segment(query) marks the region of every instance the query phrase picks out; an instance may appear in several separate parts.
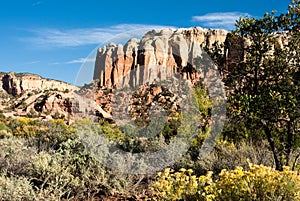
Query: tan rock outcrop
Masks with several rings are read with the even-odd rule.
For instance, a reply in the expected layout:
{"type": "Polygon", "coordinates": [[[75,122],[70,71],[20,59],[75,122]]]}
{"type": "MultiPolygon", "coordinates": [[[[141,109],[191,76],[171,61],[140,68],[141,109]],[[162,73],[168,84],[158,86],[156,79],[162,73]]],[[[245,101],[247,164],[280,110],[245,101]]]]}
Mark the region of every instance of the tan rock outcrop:
{"type": "MultiPolygon", "coordinates": [[[[204,47],[210,48],[214,42],[224,43],[228,32],[224,30],[216,30],[193,27],[195,28],[181,29],[173,29],[169,28],[160,30],[154,30],[147,33],[143,36],[141,40],[137,39],[131,39],[124,45],[116,45],[112,43],[108,45],[98,49],[95,65],[94,74],[94,79],[99,79],[101,86],[111,87],[115,85],[125,86],[127,85],[134,86],[158,79],[164,79],[171,76],[176,72],[181,72],[186,65],[194,65],[194,59],[201,56],[204,47]]],[[[188,78],[187,71],[182,74],[188,78]]]]}
{"type": "Polygon", "coordinates": [[[43,78],[37,75],[21,73],[12,73],[0,73],[0,110],[5,116],[14,118],[25,117],[29,117],[46,120],[55,119],[63,119],[68,123],[72,123],[77,119],[89,117],[111,119],[111,115],[104,110],[108,109],[109,100],[105,98],[109,93],[103,90],[103,93],[99,92],[102,98],[99,103],[97,99],[97,92],[88,86],[80,88],[66,83],[65,82],[48,79],[43,78]]]}
{"type": "Polygon", "coordinates": [[[47,90],[66,91],[64,90],[71,91],[76,90],[79,88],[77,87],[72,85],[61,81],[59,81],[43,78],[41,76],[30,74],[23,74],[25,73],[17,74],[12,72],[10,73],[4,73],[0,74],[0,88],[4,90],[8,93],[13,95],[17,95],[21,93],[22,91],[31,90],[47,90]]]}
{"type": "Polygon", "coordinates": [[[79,88],[61,81],[59,81],[43,78],[37,75],[22,73],[12,73],[0,73],[0,81],[1,97],[5,97],[6,101],[1,100],[0,107],[4,114],[11,117],[29,116],[29,117],[45,119],[60,118],[70,121],[74,120],[74,106],[73,102],[75,102],[73,92],[79,88]]]}

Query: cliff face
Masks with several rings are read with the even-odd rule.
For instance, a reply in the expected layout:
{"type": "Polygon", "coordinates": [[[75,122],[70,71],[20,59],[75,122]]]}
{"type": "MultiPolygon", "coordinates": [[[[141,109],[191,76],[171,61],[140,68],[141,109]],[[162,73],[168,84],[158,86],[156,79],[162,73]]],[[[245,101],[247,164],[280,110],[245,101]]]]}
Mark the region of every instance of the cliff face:
{"type": "MultiPolygon", "coordinates": [[[[54,80],[43,78],[37,75],[22,73],[12,73],[0,73],[0,111],[7,117],[17,118],[22,117],[28,117],[45,120],[56,119],[62,119],[69,123],[73,122],[76,118],[95,117],[95,115],[88,115],[95,113],[102,118],[111,119],[111,116],[98,105],[93,103],[94,94],[101,93],[101,90],[96,91],[89,87],[85,87],[79,88],[61,81],[54,80]]],[[[107,103],[110,102],[104,98],[102,102],[107,103]]]]}
{"type": "Polygon", "coordinates": [[[8,93],[13,95],[17,95],[24,91],[37,89],[38,90],[52,90],[63,91],[67,90],[72,91],[79,88],[61,81],[52,80],[43,78],[37,75],[29,74],[23,74],[7,73],[9,74],[2,73],[4,74],[0,74],[0,89],[4,90],[8,93]]]}
{"type": "Polygon", "coordinates": [[[61,81],[52,80],[43,78],[37,75],[21,73],[0,73],[0,109],[6,117],[15,117],[17,118],[23,116],[45,119],[60,118],[70,121],[74,119],[73,108],[75,103],[74,98],[73,91],[78,90],[79,88],[61,81]]]}
{"type": "Polygon", "coordinates": [[[94,72],[94,79],[99,79],[100,86],[110,87],[116,85],[120,85],[121,86],[142,84],[155,79],[158,77],[163,78],[172,76],[176,72],[181,72],[187,79],[189,75],[181,70],[189,64],[193,66],[197,57],[201,56],[202,48],[210,48],[214,42],[224,43],[228,32],[224,30],[215,30],[199,28],[195,27],[196,28],[180,29],[164,29],[157,31],[153,30],[145,34],[141,40],[137,39],[130,39],[124,46],[120,44],[116,45],[112,43],[102,48],[98,49],[94,72]]]}

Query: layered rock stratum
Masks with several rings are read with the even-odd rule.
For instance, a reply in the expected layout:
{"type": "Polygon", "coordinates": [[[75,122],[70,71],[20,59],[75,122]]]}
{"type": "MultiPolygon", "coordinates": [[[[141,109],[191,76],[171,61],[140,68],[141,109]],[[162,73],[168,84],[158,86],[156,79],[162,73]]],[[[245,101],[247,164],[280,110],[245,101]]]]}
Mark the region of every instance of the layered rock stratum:
{"type": "Polygon", "coordinates": [[[211,48],[216,41],[220,44],[225,42],[228,32],[224,30],[210,29],[205,29],[198,27],[192,28],[173,29],[169,28],[158,30],[154,30],[147,33],[140,39],[132,38],[124,45],[111,43],[106,46],[98,49],[95,65],[94,74],[94,79],[98,79],[100,86],[111,87],[115,85],[123,87],[127,85],[137,85],[144,84],[149,81],[158,78],[163,79],[171,76],[175,73],[182,72],[182,75],[188,79],[190,78],[188,73],[183,71],[184,68],[189,65],[193,66],[195,64],[196,58],[200,57],[204,50],[204,48],[211,48]]]}
{"type": "MultiPolygon", "coordinates": [[[[0,112],[4,114],[7,117],[15,118],[26,117],[45,120],[58,119],[62,119],[71,124],[75,119],[93,116],[96,117],[96,113],[100,118],[111,119],[110,114],[103,110],[99,103],[93,101],[96,100],[96,95],[102,91],[101,89],[94,90],[94,88],[89,85],[81,88],[61,81],[44,78],[37,75],[26,73],[17,73],[12,72],[8,73],[0,73],[0,112]]],[[[108,104],[109,100],[102,98],[108,104]]]]}
{"type": "Polygon", "coordinates": [[[78,87],[76,87],[70,84],[60,81],[43,78],[40,76],[32,74],[26,73],[21,73],[17,74],[12,72],[10,73],[0,73],[0,89],[6,90],[8,94],[16,95],[20,94],[24,91],[31,90],[50,90],[63,91],[67,90],[68,91],[72,91],[78,89],[78,87]]]}
{"type": "Polygon", "coordinates": [[[78,90],[79,88],[70,84],[60,81],[47,79],[37,75],[26,73],[12,73],[0,73],[0,96],[1,94],[0,110],[8,117],[18,118],[23,116],[28,117],[44,119],[48,120],[61,118],[69,121],[74,119],[73,108],[74,106],[73,91],[78,90]]]}

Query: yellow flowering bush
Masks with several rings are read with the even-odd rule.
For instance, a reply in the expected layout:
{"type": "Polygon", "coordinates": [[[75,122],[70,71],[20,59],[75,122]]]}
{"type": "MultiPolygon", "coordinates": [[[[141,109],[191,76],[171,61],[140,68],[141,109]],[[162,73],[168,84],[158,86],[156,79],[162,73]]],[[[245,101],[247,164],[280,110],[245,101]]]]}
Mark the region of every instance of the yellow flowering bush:
{"type": "Polygon", "coordinates": [[[260,165],[255,165],[249,164],[249,170],[245,171],[241,167],[237,167],[233,170],[228,171],[223,169],[216,180],[212,180],[212,172],[208,172],[208,174],[198,177],[192,174],[192,170],[181,169],[178,173],[168,168],[162,172],[158,173],[158,177],[152,187],[156,196],[152,200],[195,200],[200,201],[204,200],[209,201],[224,201],[228,200],[233,201],[237,200],[242,201],[267,200],[271,201],[276,200],[285,200],[292,201],[300,200],[300,177],[297,172],[291,171],[286,166],[283,171],[278,171],[273,168],[260,165]]]}
{"type": "Polygon", "coordinates": [[[151,189],[155,191],[156,197],[152,199],[156,200],[205,200],[206,192],[210,191],[209,185],[212,184],[212,172],[209,172],[206,176],[202,176],[198,177],[192,174],[194,170],[181,168],[179,172],[174,172],[174,170],[168,168],[161,172],[158,173],[158,177],[156,181],[153,185],[151,189]]]}
{"type": "Polygon", "coordinates": [[[278,171],[273,168],[260,165],[254,165],[250,164],[249,171],[243,171],[243,169],[238,166],[235,170],[229,171],[223,170],[219,175],[219,179],[215,181],[215,190],[214,195],[218,198],[217,200],[282,200],[300,200],[300,177],[296,172],[290,171],[288,167],[284,167],[284,171],[278,171]]]}
{"type": "Polygon", "coordinates": [[[23,137],[34,137],[40,130],[40,122],[31,118],[23,117],[22,117],[18,119],[14,119],[10,120],[9,125],[10,128],[13,134],[13,135],[23,137]]]}

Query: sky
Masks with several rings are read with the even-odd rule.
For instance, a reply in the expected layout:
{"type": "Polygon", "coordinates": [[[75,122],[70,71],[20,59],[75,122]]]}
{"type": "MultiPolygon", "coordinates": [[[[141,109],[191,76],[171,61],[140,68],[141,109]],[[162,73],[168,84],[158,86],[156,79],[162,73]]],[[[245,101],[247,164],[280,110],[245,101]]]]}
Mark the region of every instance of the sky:
{"type": "Polygon", "coordinates": [[[96,0],[24,0],[16,1],[0,0],[0,72],[26,72],[40,75],[44,77],[64,81],[72,84],[81,85],[89,82],[92,78],[96,49],[112,41],[116,43],[124,43],[133,37],[140,37],[146,32],[155,28],[169,27],[180,28],[185,28],[197,26],[208,28],[216,28],[232,30],[235,22],[240,16],[262,17],[264,13],[276,10],[280,13],[286,12],[290,0],[217,0],[212,1],[196,0],[173,1],[167,0],[138,1],[96,0]]]}

